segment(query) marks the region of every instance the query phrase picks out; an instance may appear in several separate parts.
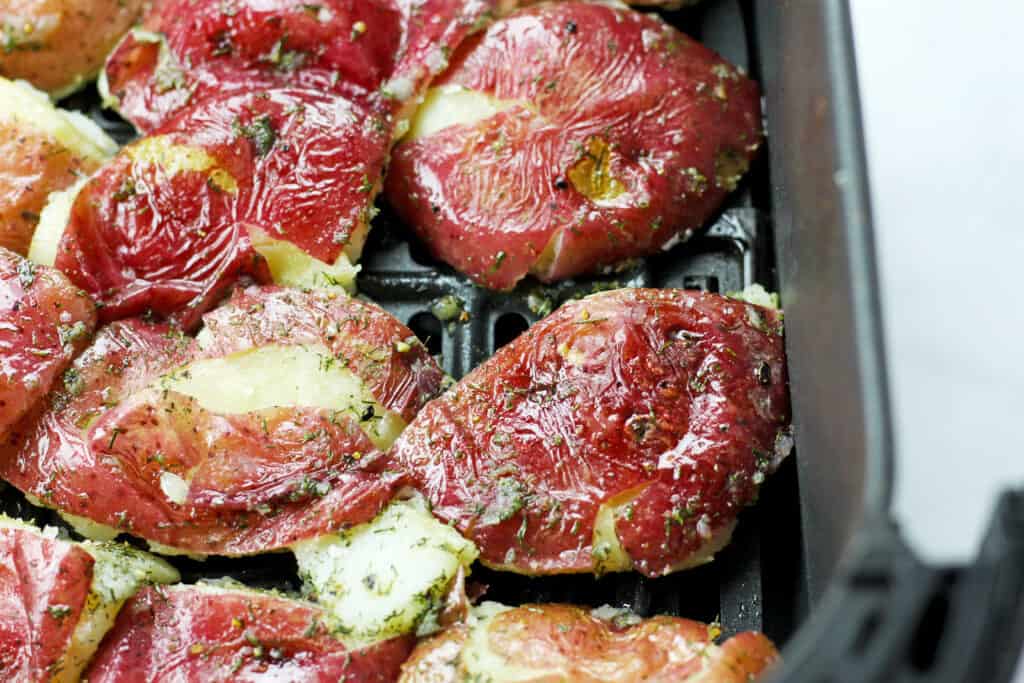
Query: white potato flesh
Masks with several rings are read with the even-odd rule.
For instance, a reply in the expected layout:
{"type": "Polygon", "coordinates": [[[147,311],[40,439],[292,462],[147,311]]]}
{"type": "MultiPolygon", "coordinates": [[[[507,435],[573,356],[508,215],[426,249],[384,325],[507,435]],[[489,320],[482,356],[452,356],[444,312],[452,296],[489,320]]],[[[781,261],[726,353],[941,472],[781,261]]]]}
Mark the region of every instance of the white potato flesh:
{"type": "Polygon", "coordinates": [[[425,96],[422,103],[413,116],[406,138],[412,140],[431,135],[445,128],[459,124],[470,125],[489,118],[500,112],[518,105],[532,110],[530,103],[495,98],[483,93],[456,85],[450,84],[431,88],[425,96]]]}
{"type": "Polygon", "coordinates": [[[478,554],[476,547],[450,527],[436,520],[420,500],[396,501],[373,521],[342,533],[302,542],[293,547],[306,592],[331,613],[335,634],[349,646],[364,645],[414,631],[422,636],[438,630],[437,618],[445,602],[445,598],[460,570],[466,572],[478,554]]]}
{"type": "Polygon", "coordinates": [[[172,557],[186,557],[193,560],[200,561],[205,561],[208,556],[203,554],[190,552],[150,540],[145,540],[150,551],[163,556],[172,557]]]}
{"type": "Polygon", "coordinates": [[[168,136],[157,136],[145,138],[127,147],[124,151],[136,165],[158,166],[165,175],[172,176],[185,172],[208,172],[209,182],[225,193],[237,195],[238,187],[236,179],[227,171],[219,166],[217,159],[198,146],[177,144],[168,136]]]}
{"type": "Polygon", "coordinates": [[[161,377],[158,381],[159,387],[193,397],[207,410],[225,414],[239,414],[274,407],[317,407],[347,413],[357,420],[369,413],[368,407],[372,406],[374,417],[359,422],[363,431],[378,449],[387,450],[405,427],[402,417],[379,404],[358,376],[336,362],[325,347],[293,345],[267,345],[222,357],[198,360],[161,377]]]}
{"type": "Polygon", "coordinates": [[[642,486],[640,489],[626,492],[609,500],[600,507],[596,517],[593,535],[593,558],[595,574],[628,571],[634,567],[632,561],[619,539],[615,527],[616,520],[624,514],[632,502],[642,491],[642,486]]]}
{"type": "MultiPolygon", "coordinates": [[[[74,629],[68,650],[64,653],[57,672],[51,680],[55,683],[77,681],[106,633],[111,627],[124,602],[144,586],[180,582],[180,574],[165,561],[125,544],[87,541],[78,545],[94,558],[92,583],[80,618],[74,629]]],[[[50,538],[57,538],[58,530],[52,526],[41,529],[17,520],[1,517],[0,526],[25,530],[50,538]]]]}
{"type": "Polygon", "coordinates": [[[780,307],[780,299],[778,293],[768,291],[760,284],[754,283],[739,291],[729,292],[727,295],[731,298],[737,299],[748,303],[761,306],[766,308],[778,310],[780,307]]]}
{"type": "Polygon", "coordinates": [[[46,134],[78,156],[104,161],[116,153],[118,146],[98,125],[80,113],[57,108],[52,104],[48,95],[24,81],[13,81],[0,77],[0,121],[13,120],[20,126],[46,134]]]}
{"type": "MultiPolygon", "coordinates": [[[[61,511],[57,511],[60,517],[80,535],[92,541],[112,541],[121,534],[123,530],[82,517],[61,511]]],[[[182,556],[201,561],[206,559],[206,555],[185,551],[153,541],[147,540],[146,542],[151,552],[164,556],[182,556]]],[[[26,496],[32,503],[40,507],[44,507],[42,502],[30,496],[26,496]]]]}
{"type": "Polygon", "coordinates": [[[41,265],[53,266],[55,262],[59,244],[70,217],[72,206],[79,193],[89,178],[82,178],[78,182],[64,190],[50,193],[47,199],[31,241],[28,254],[30,260],[41,265]]]}
{"type": "Polygon", "coordinates": [[[122,532],[117,528],[96,522],[87,518],[63,512],[59,512],[61,518],[73,528],[76,533],[88,539],[95,541],[112,541],[122,532]]]}
{"type": "Polygon", "coordinates": [[[292,594],[287,594],[276,590],[252,588],[231,578],[217,578],[213,579],[202,579],[193,584],[180,584],[169,586],[163,590],[168,593],[177,591],[198,592],[210,595],[243,595],[258,598],[272,597],[284,599],[303,605],[309,606],[314,605],[292,594]]]}
{"type": "Polygon", "coordinates": [[[274,239],[258,228],[250,230],[250,238],[255,250],[265,258],[275,283],[283,286],[308,289],[339,287],[350,293],[355,292],[355,278],[360,268],[352,264],[347,254],[342,252],[333,265],[314,258],[288,241],[274,239]]]}

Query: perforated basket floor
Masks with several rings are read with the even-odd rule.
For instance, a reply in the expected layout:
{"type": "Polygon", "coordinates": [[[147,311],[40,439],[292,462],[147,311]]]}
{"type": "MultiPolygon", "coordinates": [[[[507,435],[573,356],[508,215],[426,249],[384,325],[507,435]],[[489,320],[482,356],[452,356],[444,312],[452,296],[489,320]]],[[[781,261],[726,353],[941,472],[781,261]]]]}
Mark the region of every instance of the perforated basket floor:
{"type": "MultiPolygon", "coordinates": [[[[679,287],[729,292],[757,281],[770,288],[775,286],[767,163],[765,150],[745,181],[713,222],[682,245],[615,273],[548,286],[526,281],[513,293],[499,294],[479,289],[445,265],[434,262],[384,205],[374,224],[358,282],[360,294],[380,304],[412,328],[433,353],[440,355],[445,370],[457,379],[523,331],[547,310],[570,298],[618,286],[679,287]],[[467,315],[443,322],[435,314],[440,299],[453,295],[467,315]]],[[[792,458],[766,484],[757,505],[743,513],[732,543],[711,564],[654,581],[630,574],[603,577],[569,576],[534,579],[475,567],[471,580],[487,586],[486,598],[513,604],[530,601],[564,601],[582,604],[628,606],[642,615],[671,614],[707,621],[719,620],[726,634],[749,629],[762,630],[781,644],[792,632],[805,607],[798,486],[792,458]]],[[[749,1],[710,0],[699,7],[664,15],[670,22],[758,77],[756,30],[749,1]]],[[[288,553],[238,560],[211,558],[203,562],[174,558],[186,581],[229,575],[254,586],[298,589],[294,562],[288,553]]],[[[71,97],[64,105],[84,111],[122,143],[132,138],[132,128],[100,107],[95,91],[88,90],[71,97]]],[[[29,505],[13,487],[4,490],[3,511],[44,523],[61,525],[56,515],[29,505]]]]}

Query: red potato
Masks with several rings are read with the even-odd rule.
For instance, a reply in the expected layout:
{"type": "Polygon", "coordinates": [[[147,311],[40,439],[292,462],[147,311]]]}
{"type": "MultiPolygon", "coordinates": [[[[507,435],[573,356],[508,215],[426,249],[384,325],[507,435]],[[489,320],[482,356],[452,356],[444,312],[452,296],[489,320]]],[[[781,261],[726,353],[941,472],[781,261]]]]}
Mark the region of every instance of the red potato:
{"type": "Polygon", "coordinates": [[[41,211],[50,192],[64,189],[75,183],[81,173],[87,174],[99,168],[99,162],[69,154],[64,148],[44,134],[19,129],[16,124],[0,121],[0,246],[26,256],[41,211]]]}
{"type": "Polygon", "coordinates": [[[24,82],[13,82],[0,77],[0,246],[25,256],[49,193],[67,188],[94,171],[117,150],[116,145],[95,123],[78,113],[54,107],[46,94],[33,88],[24,82]]]}
{"type": "Polygon", "coordinates": [[[333,293],[250,288],[206,317],[206,327],[194,341],[168,327],[131,319],[101,329],[93,345],[76,361],[35,430],[9,451],[0,476],[41,502],[66,514],[84,535],[131,533],[164,550],[196,554],[245,555],[279,550],[299,541],[372,520],[388,502],[402,481],[382,453],[417,410],[439,391],[443,374],[410,330],[377,307],[333,293]]]}
{"type": "Polygon", "coordinates": [[[630,0],[628,4],[637,7],[659,7],[663,9],[679,9],[683,7],[691,7],[700,3],[700,0],[630,0]]]}
{"type": "Polygon", "coordinates": [[[5,0],[0,7],[0,77],[26,80],[59,98],[94,78],[100,69],[108,52],[133,24],[147,3],[143,0],[5,0]]]}
{"type": "Polygon", "coordinates": [[[653,16],[606,4],[559,2],[527,8],[493,24],[486,32],[463,43],[446,72],[433,83],[407,137],[395,148],[385,188],[385,197],[437,257],[489,288],[505,290],[530,273],[544,281],[554,281],[653,253],[704,224],[741,178],[761,141],[759,95],[756,84],[712,52],[653,16]]]}
{"type": "Polygon", "coordinates": [[[280,240],[324,267],[357,259],[367,232],[375,194],[385,161],[388,137],[381,119],[343,98],[304,90],[278,90],[208,99],[152,135],[129,146],[84,186],[72,205],[70,218],[58,245],[55,265],[103,304],[101,318],[107,321],[153,311],[191,327],[242,275],[269,283],[273,267],[260,255],[258,242],[280,240]]]}
{"type": "Polygon", "coordinates": [[[383,683],[394,681],[414,642],[412,636],[392,639],[362,649],[350,650],[329,633],[327,614],[311,603],[228,585],[196,584],[144,590],[127,604],[85,677],[91,683],[199,681],[253,682],[257,681],[383,683]]]}
{"type": "Polygon", "coordinates": [[[682,8],[695,6],[701,2],[701,0],[630,0],[627,4],[640,7],[656,7],[668,10],[677,10],[682,8]]]}
{"type": "Polygon", "coordinates": [[[218,94],[284,87],[308,88],[375,102],[386,110],[393,109],[377,96],[391,97],[400,105],[422,90],[429,78],[445,68],[448,54],[471,31],[484,22],[494,8],[494,0],[325,0],[315,3],[287,0],[256,2],[249,0],[168,0],[157,2],[143,22],[143,30],[127,35],[110,56],[105,67],[106,87],[123,115],[144,132],[153,131],[180,109],[218,94]]]}
{"type": "Polygon", "coordinates": [[[753,502],[760,484],[788,452],[788,397],[780,312],[716,295],[679,290],[634,289],[605,292],[563,306],[502,349],[421,412],[395,444],[392,455],[432,504],[433,513],[477,543],[483,563],[496,568],[531,574],[636,570],[653,577],[706,561],[727,542],[741,508],[753,502]]]}
{"type": "Polygon", "coordinates": [[[167,564],[136,550],[115,544],[80,544],[58,539],[54,528],[42,530],[23,523],[0,517],[0,678],[5,681],[60,683],[64,681],[76,681],[124,601],[143,584],[179,580],[178,574],[167,564]]]}
{"type": "Polygon", "coordinates": [[[88,297],[71,285],[61,273],[35,264],[0,247],[0,442],[14,437],[19,420],[41,402],[57,378],[87,344],[96,320],[95,307],[88,297]]]}
{"type": "Polygon", "coordinates": [[[5,680],[48,681],[70,647],[73,632],[85,608],[92,578],[93,557],[74,544],[27,530],[4,528],[0,532],[0,671],[5,680]]]}
{"type": "Polygon", "coordinates": [[[459,625],[420,643],[402,669],[399,683],[455,683],[468,680],[486,680],[492,683],[554,683],[567,680],[576,683],[683,683],[746,683],[778,661],[778,653],[772,643],[760,633],[745,631],[717,645],[718,628],[714,626],[679,618],[661,616],[643,620],[624,613],[610,619],[571,605],[547,604],[509,608],[485,602],[468,625],[459,625]]]}

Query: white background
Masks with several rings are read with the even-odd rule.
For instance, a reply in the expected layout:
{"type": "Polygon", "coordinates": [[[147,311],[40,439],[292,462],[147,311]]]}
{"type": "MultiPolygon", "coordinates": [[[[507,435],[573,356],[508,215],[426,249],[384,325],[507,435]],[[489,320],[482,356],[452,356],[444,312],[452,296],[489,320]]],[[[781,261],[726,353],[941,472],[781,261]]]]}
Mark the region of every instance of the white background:
{"type": "Polygon", "coordinates": [[[895,411],[898,460],[895,512],[913,546],[932,562],[962,562],[974,555],[998,491],[1011,484],[1024,485],[1024,283],[1024,3],[1017,0],[851,0],[875,218],[890,375],[895,411]]]}

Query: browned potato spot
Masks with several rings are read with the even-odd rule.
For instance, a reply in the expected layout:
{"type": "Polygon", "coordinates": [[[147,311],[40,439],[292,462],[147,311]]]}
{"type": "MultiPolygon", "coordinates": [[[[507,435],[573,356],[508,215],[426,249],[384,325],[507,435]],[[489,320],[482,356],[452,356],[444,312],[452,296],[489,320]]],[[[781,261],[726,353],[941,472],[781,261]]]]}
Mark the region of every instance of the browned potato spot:
{"type": "Polygon", "coordinates": [[[53,107],[44,93],[35,90],[23,82],[12,82],[0,77],[0,246],[25,256],[49,192],[66,189],[80,178],[91,175],[117,146],[94,124],[77,113],[67,112],[53,107]]]}
{"type": "Polygon", "coordinates": [[[145,4],[145,0],[6,0],[0,8],[0,75],[12,79],[25,79],[57,98],[78,88],[97,74],[106,56],[120,37],[132,26],[145,4]]]}
{"type": "Polygon", "coordinates": [[[547,604],[510,608],[494,603],[483,603],[467,621],[421,643],[403,667],[400,683],[442,683],[481,679],[496,683],[555,683],[565,681],[577,683],[651,683],[666,682],[739,683],[752,680],[779,658],[774,645],[760,633],[744,632],[718,644],[719,627],[681,618],[662,616],[642,619],[627,612],[606,608],[591,611],[571,605],[547,604]]]}

